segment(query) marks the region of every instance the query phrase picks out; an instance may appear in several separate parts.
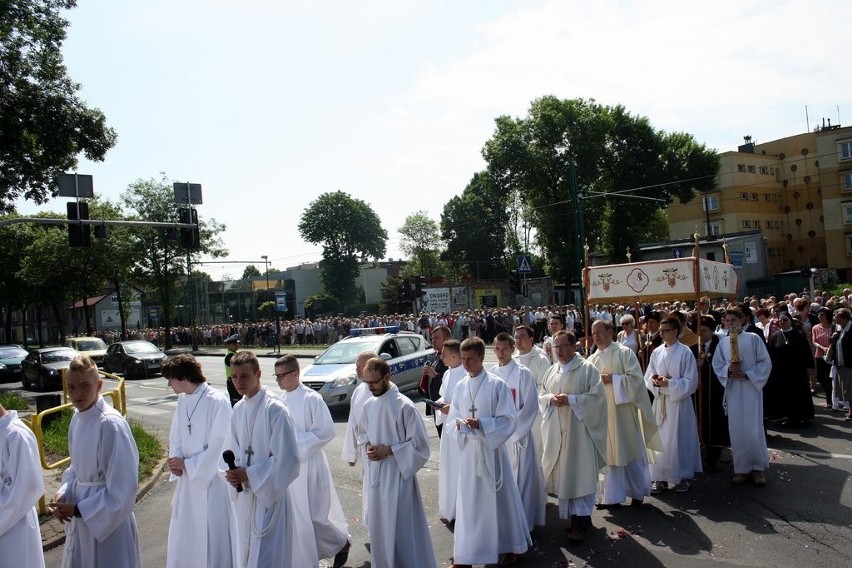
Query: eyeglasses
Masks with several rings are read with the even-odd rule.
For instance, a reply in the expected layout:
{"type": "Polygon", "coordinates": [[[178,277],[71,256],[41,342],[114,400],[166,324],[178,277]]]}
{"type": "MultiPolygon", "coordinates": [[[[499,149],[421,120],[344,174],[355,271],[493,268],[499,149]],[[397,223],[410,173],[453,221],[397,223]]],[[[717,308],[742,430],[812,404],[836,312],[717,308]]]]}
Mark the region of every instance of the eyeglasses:
{"type": "Polygon", "coordinates": [[[297,371],[299,369],[293,369],[291,370],[290,370],[280,374],[276,373],[274,375],[276,379],[282,379],[286,377],[288,375],[297,371]]]}

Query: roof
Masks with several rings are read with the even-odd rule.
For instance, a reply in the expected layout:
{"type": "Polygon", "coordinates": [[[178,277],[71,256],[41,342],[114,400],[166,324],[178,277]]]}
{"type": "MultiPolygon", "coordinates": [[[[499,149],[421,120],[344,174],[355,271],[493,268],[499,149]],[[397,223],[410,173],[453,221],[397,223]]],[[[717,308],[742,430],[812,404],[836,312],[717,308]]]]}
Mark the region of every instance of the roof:
{"type": "MultiPolygon", "coordinates": [[[[104,295],[95,296],[88,298],[86,301],[87,306],[92,306],[96,304],[111,294],[102,294],[104,295]]],[[[68,309],[79,309],[83,308],[84,300],[79,300],[70,306],[68,309]]]]}

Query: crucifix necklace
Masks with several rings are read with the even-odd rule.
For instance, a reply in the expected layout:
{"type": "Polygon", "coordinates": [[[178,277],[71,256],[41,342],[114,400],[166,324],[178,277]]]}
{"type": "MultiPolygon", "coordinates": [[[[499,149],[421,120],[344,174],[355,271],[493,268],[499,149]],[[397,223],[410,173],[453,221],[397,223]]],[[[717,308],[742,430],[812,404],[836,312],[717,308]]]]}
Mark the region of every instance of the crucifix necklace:
{"type": "Polygon", "coordinates": [[[193,394],[198,394],[198,398],[193,409],[191,413],[185,407],[185,411],[187,415],[187,424],[188,432],[191,436],[191,430],[192,422],[191,424],[192,417],[197,409],[199,404],[203,397],[203,392],[202,387],[206,386],[203,382],[196,390],[193,394]]]}
{"type": "Polygon", "coordinates": [[[474,377],[470,377],[468,384],[468,390],[470,398],[471,404],[470,408],[468,410],[471,414],[471,418],[476,418],[475,414],[479,409],[475,405],[475,399],[485,380],[484,375],[476,390],[476,392],[472,392],[471,385],[472,380],[474,377]]]}
{"type": "MultiPolygon", "coordinates": [[[[254,453],[251,441],[253,432],[257,418],[263,403],[262,400],[258,402],[258,407],[254,414],[250,428],[248,424],[248,411],[246,414],[246,422],[248,442],[248,446],[244,452],[247,456],[246,461],[246,467],[250,466],[252,457],[254,453]]],[[[263,398],[265,391],[261,391],[260,394],[262,399],[263,398]]]]}

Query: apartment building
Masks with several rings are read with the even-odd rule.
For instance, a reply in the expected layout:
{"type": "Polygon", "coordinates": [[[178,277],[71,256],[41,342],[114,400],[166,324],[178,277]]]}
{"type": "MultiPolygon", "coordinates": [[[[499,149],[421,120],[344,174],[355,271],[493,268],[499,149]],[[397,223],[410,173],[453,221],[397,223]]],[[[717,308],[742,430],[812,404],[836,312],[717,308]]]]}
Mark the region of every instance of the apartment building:
{"type": "Polygon", "coordinates": [[[704,236],[717,236],[760,229],[770,274],[807,267],[828,268],[837,272],[842,281],[852,280],[852,128],[827,125],[810,132],[756,145],[748,136],[738,150],[720,153],[720,166],[715,190],[697,194],[693,201],[684,204],[677,200],[668,207],[670,240],[684,239],[697,232],[704,236]]]}

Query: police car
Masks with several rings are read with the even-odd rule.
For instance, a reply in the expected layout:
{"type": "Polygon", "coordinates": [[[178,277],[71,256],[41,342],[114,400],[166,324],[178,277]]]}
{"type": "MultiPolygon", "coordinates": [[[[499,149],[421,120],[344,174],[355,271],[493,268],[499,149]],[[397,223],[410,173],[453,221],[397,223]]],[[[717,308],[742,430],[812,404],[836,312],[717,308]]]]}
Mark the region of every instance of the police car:
{"type": "Polygon", "coordinates": [[[364,351],[373,351],[387,360],[391,370],[392,380],[402,392],[414,390],[418,387],[424,365],[433,361],[436,356],[435,351],[422,336],[409,332],[401,332],[399,326],[389,326],[372,328],[352,328],[349,336],[331,346],[315,359],[314,363],[301,373],[302,383],[321,394],[329,407],[348,406],[357,383],[355,364],[357,356],[364,351]]]}

